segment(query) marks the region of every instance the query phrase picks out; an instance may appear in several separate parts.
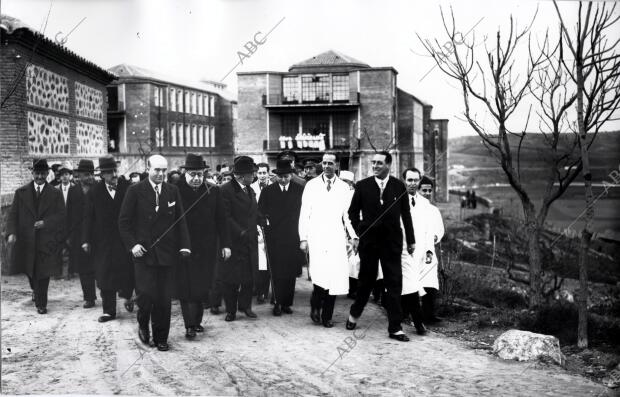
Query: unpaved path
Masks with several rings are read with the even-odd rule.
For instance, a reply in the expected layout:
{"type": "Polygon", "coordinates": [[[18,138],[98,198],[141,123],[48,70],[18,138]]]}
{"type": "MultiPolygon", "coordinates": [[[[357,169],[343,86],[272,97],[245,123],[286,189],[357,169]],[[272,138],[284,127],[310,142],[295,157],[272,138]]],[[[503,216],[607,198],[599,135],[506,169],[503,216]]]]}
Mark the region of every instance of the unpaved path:
{"type": "Polygon", "coordinates": [[[295,313],[277,318],[272,316],[267,305],[254,306],[259,318],[255,320],[247,319],[242,313],[234,323],[226,323],[222,316],[205,315],[206,332],[194,341],[185,340],[179,304],[173,301],[170,352],[160,352],[143,346],[138,340],[135,313],[127,313],[119,302],[119,319],[103,324],[96,322],[101,312],[100,300],[95,309],[83,309],[78,279],[51,281],[48,315],[38,315],[32,305],[26,276],[9,276],[2,279],[1,329],[2,367],[1,385],[3,394],[236,395],[295,395],[484,396],[512,395],[533,396],[596,396],[612,395],[605,387],[566,372],[558,367],[502,361],[483,351],[471,350],[456,340],[433,333],[421,338],[412,333],[412,342],[400,343],[387,338],[385,316],[375,304],[369,304],[361,320],[358,341],[343,327],[351,300],[338,298],[334,319],[337,326],[331,329],[312,325],[308,315],[311,284],[304,278],[298,278],[295,313]]]}

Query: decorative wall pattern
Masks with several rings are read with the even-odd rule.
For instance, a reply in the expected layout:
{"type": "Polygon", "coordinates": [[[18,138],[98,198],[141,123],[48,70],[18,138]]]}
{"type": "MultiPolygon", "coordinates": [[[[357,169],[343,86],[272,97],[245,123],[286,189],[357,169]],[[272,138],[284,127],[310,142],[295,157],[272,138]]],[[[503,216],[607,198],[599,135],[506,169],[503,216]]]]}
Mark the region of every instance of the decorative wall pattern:
{"type": "Polygon", "coordinates": [[[70,154],[70,137],[69,120],[65,118],[51,116],[30,111],[28,111],[28,138],[29,154],[35,155],[38,154],[70,154]]]}
{"type": "Polygon", "coordinates": [[[27,104],[64,113],[69,113],[69,91],[67,78],[35,65],[29,65],[27,68],[27,104]]]}
{"type": "Polygon", "coordinates": [[[107,153],[107,149],[103,133],[103,126],[101,125],[86,123],[77,120],[76,131],[76,155],[101,155],[107,153]]]}
{"type": "Polygon", "coordinates": [[[103,120],[103,94],[101,91],[75,81],[75,95],[76,113],[78,116],[85,117],[97,120],[103,120]]]}

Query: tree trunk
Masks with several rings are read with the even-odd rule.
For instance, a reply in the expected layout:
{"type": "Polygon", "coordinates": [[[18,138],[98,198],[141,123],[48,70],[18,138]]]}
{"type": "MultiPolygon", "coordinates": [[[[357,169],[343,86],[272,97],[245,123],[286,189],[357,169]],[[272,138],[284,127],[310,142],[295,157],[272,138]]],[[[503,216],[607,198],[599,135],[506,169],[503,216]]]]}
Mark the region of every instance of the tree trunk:
{"type": "Polygon", "coordinates": [[[589,231],[584,228],[583,232],[582,230],[579,258],[579,293],[577,298],[578,308],[578,334],[577,343],[579,348],[588,348],[588,326],[587,322],[588,316],[587,306],[588,294],[587,259],[590,242],[592,235],[589,231]]]}
{"type": "Polygon", "coordinates": [[[528,254],[529,262],[530,284],[529,305],[530,309],[537,308],[542,302],[541,279],[542,264],[540,242],[540,225],[536,222],[535,217],[534,208],[526,207],[524,211],[525,213],[525,219],[528,231],[528,254]]]}

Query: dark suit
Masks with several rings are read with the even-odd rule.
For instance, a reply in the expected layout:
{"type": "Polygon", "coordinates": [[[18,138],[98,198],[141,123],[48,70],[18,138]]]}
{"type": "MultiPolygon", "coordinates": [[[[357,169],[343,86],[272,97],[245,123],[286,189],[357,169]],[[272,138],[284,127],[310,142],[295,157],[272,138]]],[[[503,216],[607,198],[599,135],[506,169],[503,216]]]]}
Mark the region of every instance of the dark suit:
{"type": "Polygon", "coordinates": [[[380,190],[374,176],[362,180],[357,183],[349,210],[349,216],[353,227],[360,238],[359,245],[360,267],[357,295],[355,301],[351,306],[350,313],[355,319],[361,315],[377,277],[379,259],[383,270],[385,288],[387,289],[386,302],[389,323],[388,331],[393,334],[401,329],[402,311],[401,304],[402,278],[401,256],[403,240],[400,219],[402,219],[408,244],[414,244],[414,237],[407,192],[403,182],[390,176],[385,186],[381,203],[380,190]]]}
{"type": "MultiPolygon", "coordinates": [[[[67,199],[65,204],[66,212],[66,238],[69,242],[69,274],[77,272],[79,274],[83,295],[84,301],[96,301],[95,280],[95,271],[92,262],[92,257],[81,249],[81,242],[84,214],[85,195],[83,192],[82,185],[78,183],[71,183],[68,188],[67,199]]],[[[55,187],[62,193],[63,184],[60,184],[55,187]]]]}
{"type": "Polygon", "coordinates": [[[57,273],[61,265],[61,251],[65,235],[65,210],[62,193],[45,182],[40,197],[36,197],[34,181],[16,189],[7,220],[7,235],[15,235],[17,239],[15,245],[15,270],[28,276],[31,288],[35,294],[35,303],[38,308],[45,308],[47,304],[47,291],[50,276],[57,273]],[[34,222],[44,220],[44,228],[34,230],[34,222]]]}
{"type": "Polygon", "coordinates": [[[193,249],[190,257],[184,260],[176,267],[176,296],[180,299],[185,328],[195,327],[201,324],[203,315],[203,309],[202,302],[207,300],[214,281],[215,268],[219,255],[220,248],[230,247],[228,226],[222,207],[220,188],[212,184],[201,184],[199,188],[195,190],[187,184],[184,176],[176,183],[182,199],[183,206],[187,212],[185,216],[193,249]]]}
{"type": "Polygon", "coordinates": [[[301,185],[291,182],[287,188],[287,192],[283,192],[280,183],[274,183],[262,189],[258,205],[259,214],[268,221],[265,228],[266,242],[276,304],[280,304],[285,307],[293,304],[296,277],[300,274],[304,259],[303,253],[299,247],[300,243],[298,227],[303,189],[301,185]]]}
{"type": "Polygon", "coordinates": [[[135,275],[138,310],[137,317],[140,328],[148,331],[149,319],[152,323],[153,340],[156,344],[167,342],[170,327],[171,299],[174,287],[174,268],[179,261],[179,249],[191,249],[189,236],[180,195],[176,186],[165,182],[160,184],[159,208],[156,213],[156,195],[149,178],[129,187],[122,204],[118,222],[120,234],[126,249],[130,250],[137,244],[142,245],[147,252],[140,258],[134,257],[135,275]]]}
{"type": "Polygon", "coordinates": [[[238,310],[242,311],[251,309],[251,303],[253,283],[253,274],[258,266],[257,219],[257,205],[253,190],[248,185],[246,193],[241,187],[235,179],[221,186],[222,199],[225,217],[228,221],[229,234],[231,245],[231,257],[221,265],[221,276],[227,313],[234,313],[238,310]]]}
{"type": "Polygon", "coordinates": [[[121,205],[130,184],[119,178],[113,199],[109,193],[104,181],[95,184],[85,196],[85,208],[82,232],[82,243],[89,243],[91,247],[91,254],[97,282],[102,297],[103,312],[115,316],[116,312],[116,293],[127,299],[131,298],[134,286],[134,268],[130,255],[125,248],[119,234],[118,222],[121,205]]]}

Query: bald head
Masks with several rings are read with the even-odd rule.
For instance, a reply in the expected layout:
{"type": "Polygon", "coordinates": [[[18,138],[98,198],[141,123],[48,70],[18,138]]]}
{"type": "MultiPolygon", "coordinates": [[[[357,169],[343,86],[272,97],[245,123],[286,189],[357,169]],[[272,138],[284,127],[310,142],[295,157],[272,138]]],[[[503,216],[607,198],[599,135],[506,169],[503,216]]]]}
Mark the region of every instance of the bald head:
{"type": "Polygon", "coordinates": [[[148,158],[147,162],[147,166],[149,178],[153,183],[158,184],[162,183],[167,170],[168,164],[167,160],[163,156],[159,155],[153,155],[148,158]]]}

